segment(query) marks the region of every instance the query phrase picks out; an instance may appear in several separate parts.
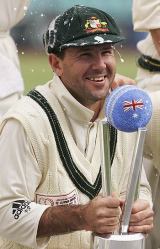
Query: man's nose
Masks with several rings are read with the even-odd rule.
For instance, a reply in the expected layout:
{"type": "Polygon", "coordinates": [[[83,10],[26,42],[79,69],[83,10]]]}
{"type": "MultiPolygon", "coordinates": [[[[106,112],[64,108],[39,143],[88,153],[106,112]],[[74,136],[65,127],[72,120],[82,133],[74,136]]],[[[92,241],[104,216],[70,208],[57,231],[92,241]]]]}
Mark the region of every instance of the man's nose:
{"type": "Polygon", "coordinates": [[[103,56],[101,55],[96,55],[93,60],[92,63],[92,68],[95,69],[105,69],[106,67],[106,62],[103,56]]]}

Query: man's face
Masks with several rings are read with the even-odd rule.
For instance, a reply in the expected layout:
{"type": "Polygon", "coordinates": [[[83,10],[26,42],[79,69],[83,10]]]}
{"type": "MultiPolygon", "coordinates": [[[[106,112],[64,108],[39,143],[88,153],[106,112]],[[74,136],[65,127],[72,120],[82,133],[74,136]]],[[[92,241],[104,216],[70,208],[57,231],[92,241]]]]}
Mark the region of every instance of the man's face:
{"type": "Polygon", "coordinates": [[[114,79],[115,73],[115,68],[116,66],[114,54],[112,46],[107,44],[92,46],[72,48],[67,48],[63,59],[60,59],[60,68],[59,75],[62,81],[65,86],[74,97],[82,104],[87,107],[89,107],[95,103],[105,98],[108,93],[110,85],[114,79]]]}

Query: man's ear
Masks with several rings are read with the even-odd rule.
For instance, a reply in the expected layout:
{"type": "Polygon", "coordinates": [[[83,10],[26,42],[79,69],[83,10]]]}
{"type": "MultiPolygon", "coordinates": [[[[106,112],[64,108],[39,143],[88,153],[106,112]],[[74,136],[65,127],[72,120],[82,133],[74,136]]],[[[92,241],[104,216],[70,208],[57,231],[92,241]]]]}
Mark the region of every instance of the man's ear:
{"type": "Polygon", "coordinates": [[[61,59],[54,54],[50,54],[49,57],[49,62],[54,72],[59,76],[61,76],[63,72],[63,67],[62,66],[61,59]]]}

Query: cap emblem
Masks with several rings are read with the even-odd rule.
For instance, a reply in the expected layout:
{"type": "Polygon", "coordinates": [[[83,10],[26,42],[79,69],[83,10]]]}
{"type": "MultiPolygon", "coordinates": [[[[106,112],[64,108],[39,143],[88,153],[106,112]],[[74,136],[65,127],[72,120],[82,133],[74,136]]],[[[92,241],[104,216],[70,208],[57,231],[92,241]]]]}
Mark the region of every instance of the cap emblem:
{"type": "Polygon", "coordinates": [[[97,17],[92,16],[91,18],[86,21],[85,26],[85,30],[87,33],[94,32],[92,33],[99,31],[100,31],[104,32],[109,31],[109,30],[107,26],[107,22],[104,22],[99,19],[95,18],[97,17]]]}

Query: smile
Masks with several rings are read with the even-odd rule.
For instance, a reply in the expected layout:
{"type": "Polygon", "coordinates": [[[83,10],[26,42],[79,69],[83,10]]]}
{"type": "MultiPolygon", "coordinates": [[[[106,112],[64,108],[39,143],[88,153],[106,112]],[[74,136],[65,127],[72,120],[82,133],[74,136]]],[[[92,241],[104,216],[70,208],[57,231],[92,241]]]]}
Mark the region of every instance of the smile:
{"type": "Polygon", "coordinates": [[[100,77],[97,76],[95,77],[87,77],[87,79],[93,81],[97,82],[101,82],[104,81],[106,76],[98,76],[100,77]]]}

